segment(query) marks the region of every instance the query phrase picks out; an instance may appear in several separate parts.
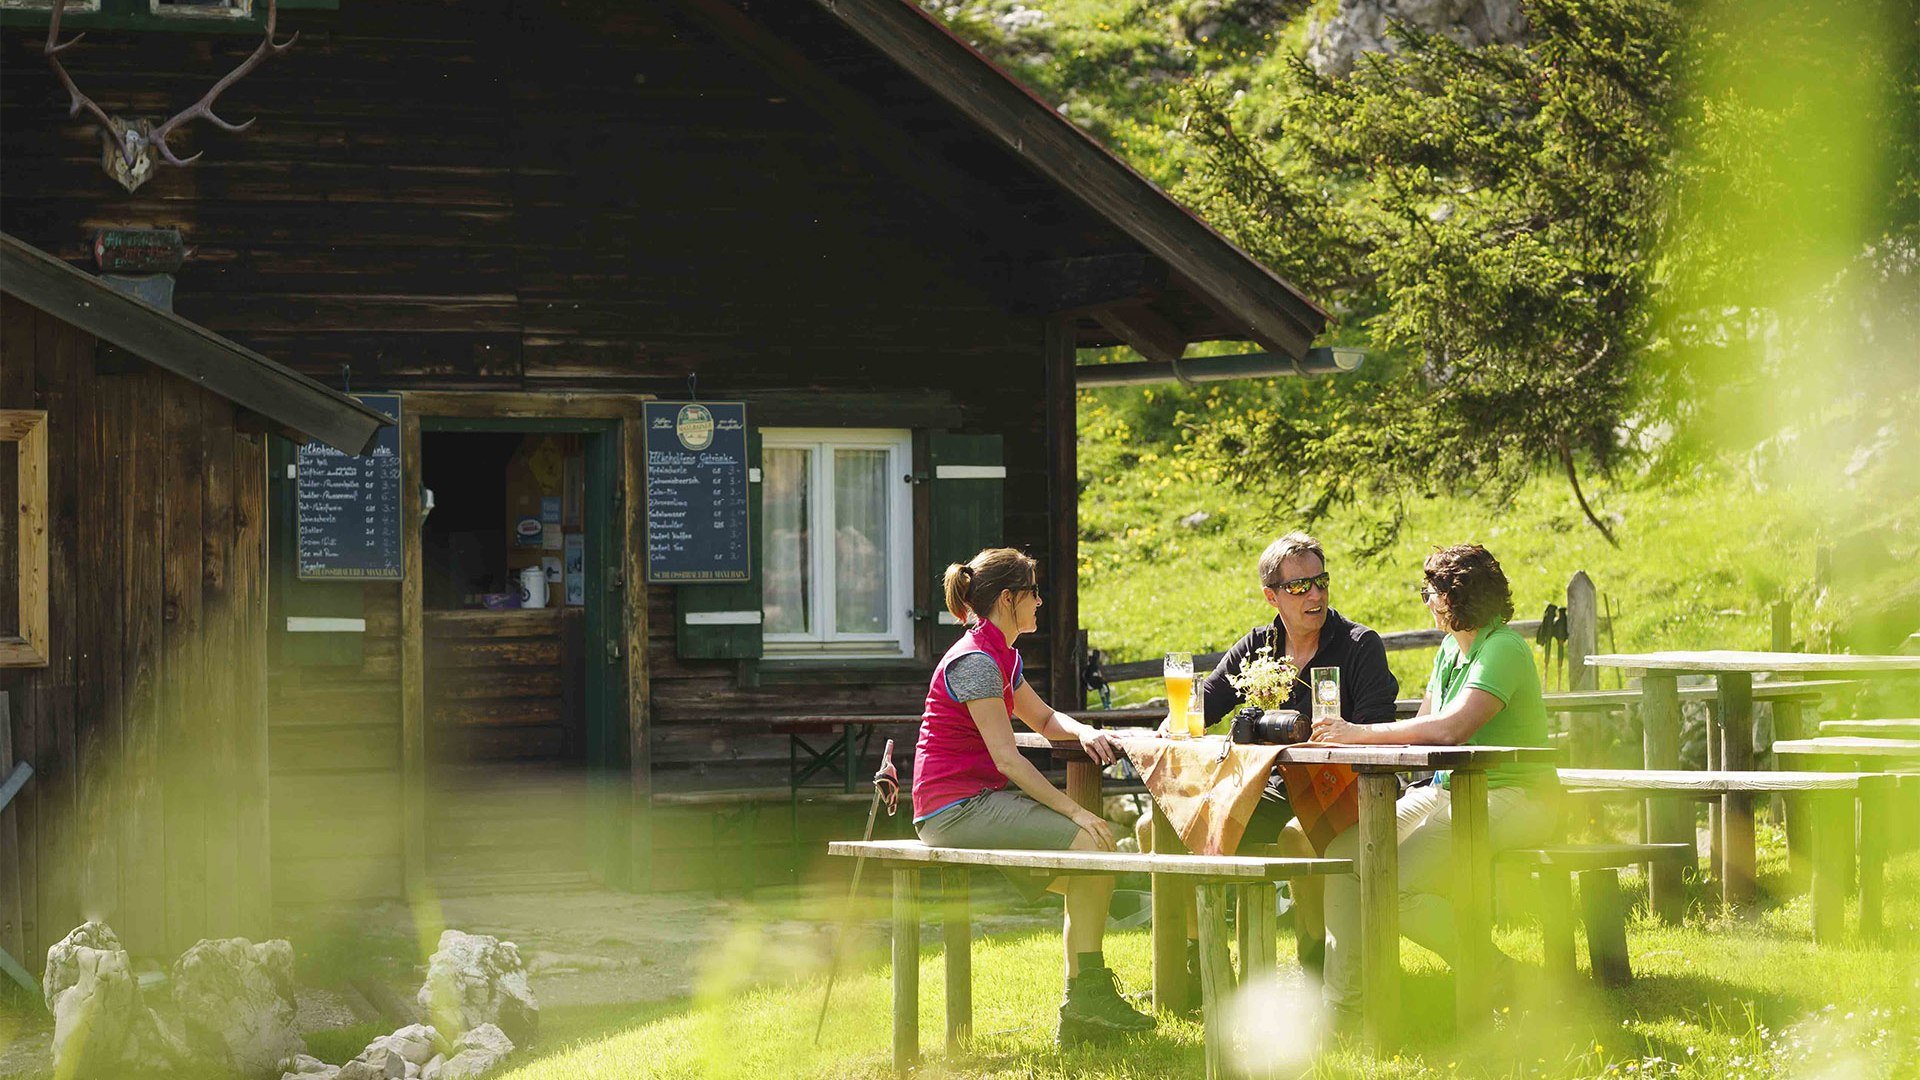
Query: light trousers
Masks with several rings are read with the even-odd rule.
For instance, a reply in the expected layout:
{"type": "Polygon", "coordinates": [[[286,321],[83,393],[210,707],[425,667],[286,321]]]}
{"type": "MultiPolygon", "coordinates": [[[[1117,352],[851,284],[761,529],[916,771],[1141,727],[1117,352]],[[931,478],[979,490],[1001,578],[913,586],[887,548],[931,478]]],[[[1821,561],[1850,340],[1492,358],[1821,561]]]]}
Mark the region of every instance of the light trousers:
{"type": "MultiPolygon", "coordinates": [[[[1450,894],[1453,884],[1453,846],[1450,792],[1434,784],[1411,789],[1396,801],[1400,928],[1403,935],[1453,963],[1458,947],[1450,894]]],[[[1324,974],[1324,1001],[1337,1012],[1351,1012],[1360,1008],[1360,892],[1357,874],[1340,874],[1326,878],[1326,915],[1327,941],[1324,974]]],[[[1559,805],[1555,792],[1508,786],[1488,792],[1488,843],[1493,850],[1546,844],[1559,829],[1559,805]]],[[[1359,828],[1349,828],[1329,844],[1326,857],[1358,860],[1359,828]]]]}

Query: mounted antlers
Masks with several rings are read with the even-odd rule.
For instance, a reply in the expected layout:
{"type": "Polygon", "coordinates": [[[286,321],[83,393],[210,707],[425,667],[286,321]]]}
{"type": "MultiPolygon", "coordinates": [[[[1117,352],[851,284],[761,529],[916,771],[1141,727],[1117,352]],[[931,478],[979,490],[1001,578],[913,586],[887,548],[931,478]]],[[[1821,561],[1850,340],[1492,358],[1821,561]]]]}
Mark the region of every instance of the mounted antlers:
{"type": "Polygon", "coordinates": [[[60,55],[84,38],[84,32],[63,43],[59,42],[59,27],[66,0],[54,0],[44,54],[71,98],[70,116],[78,116],[83,109],[91,112],[102,126],[102,139],[108,144],[108,158],[102,163],[130,192],[151,175],[152,157],[155,152],[169,164],[186,167],[201,156],[201,152],[181,160],[167,146],[167,138],[182,125],[200,117],[231,133],[245,130],[254,123],[254,118],[238,124],[226,121],[211,111],[217,98],[270,55],[286,51],[299,39],[298,31],[285,42],[276,42],[277,0],[269,0],[262,42],[243,62],[216,83],[198,102],[155,127],[147,120],[128,121],[108,115],[79,88],[61,62],[60,55]],[[118,156],[119,168],[112,160],[118,156]]]}

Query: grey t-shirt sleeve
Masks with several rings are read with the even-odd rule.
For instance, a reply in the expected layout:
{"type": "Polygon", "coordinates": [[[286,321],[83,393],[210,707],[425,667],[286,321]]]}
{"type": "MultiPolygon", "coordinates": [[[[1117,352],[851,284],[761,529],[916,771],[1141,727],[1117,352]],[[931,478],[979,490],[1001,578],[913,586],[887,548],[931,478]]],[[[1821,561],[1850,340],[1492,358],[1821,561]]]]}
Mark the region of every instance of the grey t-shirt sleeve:
{"type": "Polygon", "coordinates": [[[1003,680],[998,666],[988,654],[975,652],[962,655],[947,666],[945,674],[949,693],[956,702],[963,703],[973,700],[999,698],[1003,695],[1003,680]]]}

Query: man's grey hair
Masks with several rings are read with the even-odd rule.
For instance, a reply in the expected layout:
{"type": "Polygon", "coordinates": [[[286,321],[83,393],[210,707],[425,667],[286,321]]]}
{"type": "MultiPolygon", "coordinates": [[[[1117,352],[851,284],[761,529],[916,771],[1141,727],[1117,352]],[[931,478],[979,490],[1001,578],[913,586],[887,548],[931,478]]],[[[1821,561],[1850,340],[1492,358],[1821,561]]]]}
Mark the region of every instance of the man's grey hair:
{"type": "Polygon", "coordinates": [[[1282,564],[1288,557],[1305,554],[1315,555],[1325,566],[1325,555],[1320,542],[1312,536],[1302,531],[1294,531],[1283,536],[1268,546],[1259,559],[1258,570],[1262,585],[1270,588],[1279,584],[1282,564]]]}

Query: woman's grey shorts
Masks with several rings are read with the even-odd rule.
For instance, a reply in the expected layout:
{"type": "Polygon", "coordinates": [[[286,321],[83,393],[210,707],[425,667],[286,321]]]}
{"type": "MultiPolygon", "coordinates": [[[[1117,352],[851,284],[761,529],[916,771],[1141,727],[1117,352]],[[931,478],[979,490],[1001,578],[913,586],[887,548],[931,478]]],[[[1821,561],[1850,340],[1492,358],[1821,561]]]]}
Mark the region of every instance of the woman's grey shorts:
{"type": "MultiPolygon", "coordinates": [[[[1071,847],[1081,829],[1069,818],[1041,804],[1022,792],[1000,789],[982,793],[940,811],[915,825],[919,838],[929,846],[942,847],[1041,850],[1065,850],[1071,847]]],[[[1056,876],[1048,872],[1002,868],[1006,876],[1023,896],[1029,900],[1038,898],[1056,876]]]]}

